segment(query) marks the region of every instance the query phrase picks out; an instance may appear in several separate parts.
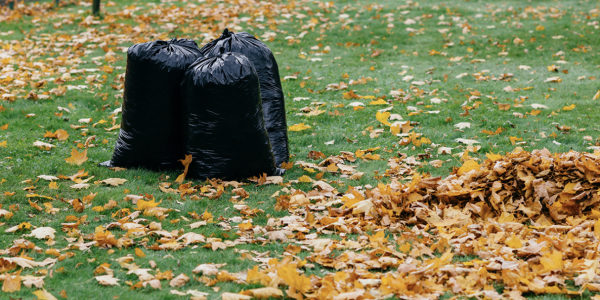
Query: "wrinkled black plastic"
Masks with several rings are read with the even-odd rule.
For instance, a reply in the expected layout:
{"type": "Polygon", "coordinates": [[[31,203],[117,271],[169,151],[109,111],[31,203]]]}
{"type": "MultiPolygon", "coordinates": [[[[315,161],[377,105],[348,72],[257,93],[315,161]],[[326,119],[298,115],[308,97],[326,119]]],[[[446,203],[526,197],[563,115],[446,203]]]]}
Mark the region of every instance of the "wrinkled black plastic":
{"type": "Polygon", "coordinates": [[[264,174],[273,175],[277,172],[269,138],[265,127],[258,75],[251,62],[244,55],[237,53],[223,53],[209,58],[199,59],[189,67],[181,84],[183,101],[184,139],[185,154],[192,154],[192,161],[189,167],[188,176],[200,179],[214,178],[229,179],[240,179],[264,174]]]}
{"type": "Polygon", "coordinates": [[[111,161],[102,165],[125,167],[142,167],[152,169],[170,169],[182,167],[178,160],[183,158],[183,137],[181,117],[181,102],[180,83],[188,67],[198,58],[202,56],[196,42],[186,39],[173,39],[168,41],[159,40],[152,42],[142,43],[134,45],[128,49],[124,93],[124,99],[122,107],[122,119],[120,132],[111,161]]]}
{"type": "Polygon", "coordinates": [[[247,32],[232,33],[226,28],[220,37],[204,46],[201,50],[202,54],[207,57],[213,56],[218,54],[222,46],[226,52],[236,52],[245,55],[252,63],[258,74],[260,81],[260,88],[266,127],[271,143],[277,167],[283,162],[289,162],[289,151],[284,97],[279,74],[278,65],[270,49],[263,43],[247,32]]]}

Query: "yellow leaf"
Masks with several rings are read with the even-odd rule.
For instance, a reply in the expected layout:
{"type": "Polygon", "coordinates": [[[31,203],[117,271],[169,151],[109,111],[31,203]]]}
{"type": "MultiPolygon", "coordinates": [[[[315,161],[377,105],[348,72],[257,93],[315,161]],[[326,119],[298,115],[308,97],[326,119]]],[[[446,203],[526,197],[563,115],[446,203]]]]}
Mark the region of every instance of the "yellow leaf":
{"type": "Polygon", "coordinates": [[[411,244],[407,242],[408,243],[403,244],[399,249],[399,251],[405,253],[405,254],[409,253],[411,248],[411,244]]]}
{"type": "Polygon", "coordinates": [[[383,124],[389,126],[391,125],[389,121],[388,120],[390,116],[390,112],[377,112],[376,115],[376,119],[383,124]]]}
{"type": "Polygon", "coordinates": [[[523,247],[521,240],[514,234],[505,242],[506,246],[516,249],[523,247]]]}
{"type": "Polygon", "coordinates": [[[291,288],[301,293],[306,293],[311,287],[310,281],[309,277],[299,274],[296,268],[296,264],[285,264],[277,270],[277,275],[291,288]]]}
{"type": "Polygon", "coordinates": [[[594,224],[594,235],[597,237],[595,238],[600,238],[600,220],[599,220],[595,223],[594,224]]]}
{"type": "Polygon", "coordinates": [[[312,182],[312,179],[309,177],[305,175],[301,176],[299,179],[298,177],[299,182],[309,183],[312,182]]]}
{"type": "Polygon", "coordinates": [[[541,31],[545,30],[545,27],[541,25],[539,25],[534,29],[537,31],[541,31]]]}
{"type": "Polygon", "coordinates": [[[240,223],[238,226],[239,229],[244,230],[249,230],[253,228],[253,227],[252,223],[248,222],[243,222],[245,223],[240,223]]]}
{"type": "Polygon", "coordinates": [[[502,155],[492,153],[492,152],[489,153],[488,154],[487,152],[486,157],[489,159],[493,162],[498,160],[502,158],[502,155]]]}
{"type": "Polygon", "coordinates": [[[336,164],[329,164],[331,165],[327,166],[327,171],[330,172],[337,172],[339,169],[336,164]]]}
{"type": "Polygon", "coordinates": [[[0,147],[4,147],[3,148],[7,147],[7,141],[3,141],[1,142],[0,143],[0,147]]]}
{"type": "Polygon", "coordinates": [[[105,65],[100,69],[107,73],[111,74],[114,70],[113,68],[107,65],[105,65]]]}
{"type": "Polygon", "coordinates": [[[559,251],[555,251],[551,254],[547,253],[543,255],[540,259],[540,263],[544,266],[544,270],[547,271],[562,270],[563,268],[563,256],[561,252],[559,251]]]}
{"type": "Polygon", "coordinates": [[[225,293],[221,294],[221,300],[248,300],[254,298],[251,296],[227,292],[223,292],[225,293]]]}
{"type": "Polygon", "coordinates": [[[52,181],[49,185],[49,188],[52,189],[58,189],[58,184],[56,182],[52,181]]]}
{"type": "Polygon", "coordinates": [[[178,160],[182,163],[184,167],[184,172],[178,176],[176,180],[174,180],[178,183],[182,183],[184,180],[188,172],[189,166],[189,165],[192,161],[192,156],[191,154],[187,154],[183,160],[178,160]]]}
{"type": "Polygon", "coordinates": [[[541,113],[541,110],[532,110],[529,114],[533,115],[531,116],[536,116],[541,113]]]}
{"type": "Polygon", "coordinates": [[[511,142],[512,146],[513,144],[514,146],[517,141],[521,141],[524,139],[515,137],[514,136],[510,136],[509,138],[511,142]]]}
{"type": "Polygon", "coordinates": [[[307,125],[303,124],[305,123],[299,123],[301,124],[296,124],[289,127],[288,130],[291,131],[300,131],[305,130],[311,128],[311,126],[307,125]]]}
{"type": "Polygon", "coordinates": [[[575,104],[571,104],[573,105],[563,107],[564,112],[565,111],[569,111],[573,110],[576,106],[575,104]]]}
{"type": "Polygon", "coordinates": [[[20,275],[20,271],[14,275],[14,279],[12,274],[5,274],[5,277],[2,288],[2,292],[7,293],[11,293],[22,290],[21,289],[21,281],[22,279],[20,275]]]}
{"type": "Polygon", "coordinates": [[[135,248],[135,255],[141,258],[145,257],[146,256],[144,252],[139,248],[135,248]]]}
{"type": "Polygon", "coordinates": [[[81,152],[78,152],[76,148],[73,148],[71,153],[71,157],[66,158],[65,161],[70,164],[74,164],[79,165],[83,164],[84,162],[88,160],[87,153],[87,149],[85,149],[81,152]]]}
{"type": "Polygon", "coordinates": [[[282,291],[280,289],[273,287],[267,287],[263,288],[260,288],[248,290],[247,292],[251,293],[254,299],[268,299],[272,297],[275,298],[281,298],[284,296],[282,291]]]}
{"type": "Polygon", "coordinates": [[[471,159],[471,160],[466,161],[459,169],[456,174],[460,176],[472,170],[477,170],[481,167],[480,166],[477,162],[477,161],[471,159]]]}
{"type": "Polygon", "coordinates": [[[202,215],[202,219],[205,220],[209,220],[213,218],[212,214],[206,210],[205,211],[202,215]]]}
{"type": "Polygon", "coordinates": [[[503,212],[501,216],[497,219],[498,223],[507,223],[514,222],[514,218],[515,219],[513,215],[507,212],[503,212]]]}
{"type": "Polygon", "coordinates": [[[0,126],[0,130],[7,130],[9,126],[9,124],[4,124],[6,125],[0,126]]]}
{"type": "Polygon", "coordinates": [[[374,160],[378,160],[382,157],[378,154],[374,154],[368,153],[365,155],[364,154],[364,159],[374,160]]]}
{"type": "Polygon", "coordinates": [[[388,102],[382,99],[377,99],[379,100],[369,102],[369,105],[386,105],[387,103],[388,102]]]}
{"type": "MultiPolygon", "coordinates": [[[[37,300],[56,300],[58,299],[44,289],[41,290],[38,290],[32,293],[38,297],[37,300]]],[[[64,290],[60,293],[62,297],[62,293],[63,295],[63,291],[64,293],[65,297],[64,295],[63,297],[66,298],[66,292],[65,293],[64,290]]]]}
{"type": "Polygon", "coordinates": [[[137,204],[137,210],[143,210],[143,209],[156,207],[163,201],[156,203],[154,199],[148,201],[142,200],[144,199],[139,199],[136,204],[137,204]]]}
{"type": "Polygon", "coordinates": [[[365,155],[365,151],[358,149],[360,150],[356,150],[355,155],[357,158],[361,158],[365,155]]]}
{"type": "Polygon", "coordinates": [[[110,178],[106,179],[99,182],[104,183],[106,184],[115,187],[123,184],[128,181],[126,179],[116,178],[110,178]]]}
{"type": "Polygon", "coordinates": [[[396,135],[400,133],[401,132],[401,128],[400,124],[395,124],[397,125],[394,125],[390,127],[390,131],[391,131],[393,135],[396,135]]]}
{"type": "Polygon", "coordinates": [[[593,100],[598,100],[600,97],[600,91],[599,89],[595,95],[594,94],[593,100]]]}

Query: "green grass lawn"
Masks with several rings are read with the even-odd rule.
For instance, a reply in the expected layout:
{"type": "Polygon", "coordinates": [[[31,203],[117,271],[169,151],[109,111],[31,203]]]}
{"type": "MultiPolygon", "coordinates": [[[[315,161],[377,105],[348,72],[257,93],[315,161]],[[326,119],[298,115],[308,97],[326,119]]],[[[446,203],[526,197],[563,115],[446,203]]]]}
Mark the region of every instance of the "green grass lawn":
{"type": "MultiPolygon", "coordinates": [[[[0,131],[0,205],[15,215],[1,220],[0,249],[8,249],[32,230],[5,233],[8,228],[24,223],[57,229],[54,246],[28,237],[40,249],[25,249],[18,253],[40,261],[52,256],[46,249],[58,249],[64,256],[44,274],[42,268],[24,269],[21,275],[46,275],[44,288],[58,298],[63,289],[70,299],[188,299],[169,292],[173,289],[209,292],[208,299],[220,299],[223,292],[236,292],[261,286],[222,282],[210,287],[194,279],[191,270],[202,263],[226,263],[224,271],[245,272],[257,263],[240,257],[243,251],[270,252],[269,257],[281,259],[287,243],[258,241],[218,250],[189,246],[177,251],[157,251],[143,248],[157,242],[157,236],[133,237],[134,247],[115,248],[112,253],[93,245],[87,252],[70,247],[66,238],[86,237],[120,217],[111,215],[125,208],[135,212],[135,205],[123,199],[129,194],[152,195],[171,211],[162,222],[162,230],[193,232],[231,242],[238,238],[237,228],[225,229],[217,223],[239,215],[231,186],[218,198],[181,196],[161,191],[159,182],[172,182],[180,174],[131,169],[117,172],[96,165],[110,159],[118,134],[110,117],[123,101],[121,76],[125,73],[126,58],[123,50],[137,42],[176,37],[193,38],[201,47],[227,26],[234,31],[246,31],[261,38],[275,54],[282,76],[296,76],[282,81],[286,102],[288,126],[303,123],[312,128],[289,133],[291,161],[321,162],[309,158],[310,151],[320,151],[327,156],[379,147],[380,160],[358,160],[352,164],[364,176],[354,180],[327,173],[322,177],[343,193],[350,186],[368,187],[391,181],[385,174],[389,157],[414,157],[420,163],[417,172],[445,177],[462,164],[460,154],[468,148],[455,139],[477,140],[469,155],[484,160],[486,153],[508,153],[518,146],[528,150],[547,148],[552,152],[592,152],[600,137],[600,99],[593,99],[600,88],[598,82],[599,55],[598,3],[593,1],[367,1],[276,1],[272,3],[249,1],[234,3],[208,1],[104,1],[103,19],[89,19],[90,7],[69,3],[58,9],[21,8],[21,17],[14,18],[2,7],[0,19],[0,91],[5,101],[0,101],[0,126],[9,125],[0,131]],[[161,290],[146,288],[131,290],[125,281],[138,282],[138,278],[121,267],[115,259],[134,254],[134,248],[141,248],[147,256],[134,260],[142,268],[149,268],[152,260],[160,270],[193,277],[183,288],[172,288],[164,281],[161,290]],[[376,119],[377,111],[385,109],[415,126],[412,131],[431,141],[418,147],[391,134],[389,128],[376,119]],[[74,189],[70,180],[57,180],[58,188],[53,190],[39,175],[70,176],[83,169],[92,177],[88,189],[74,189]],[[100,286],[94,278],[94,269],[107,262],[121,286],[100,286]],[[65,163],[72,150],[94,135],[87,153],[89,159],[79,167],[65,163]],[[201,214],[210,211],[215,222],[190,230],[193,213],[201,214]],[[75,232],[60,231],[69,216],[88,216],[75,232]],[[69,201],[92,193],[97,195],[81,212],[75,212],[69,201]],[[43,137],[46,132],[62,129],[70,136],[64,141],[43,137]],[[94,182],[110,178],[128,179],[117,188],[94,182]],[[97,69],[71,75],[63,82],[55,81],[65,73],[74,70],[97,69]],[[56,146],[48,151],[32,146],[38,140],[56,146]],[[113,199],[118,205],[100,212],[91,208],[108,204],[113,199]],[[328,85],[344,82],[348,87],[342,90],[328,89],[328,85]],[[104,48],[114,52],[115,61],[107,61],[104,48]],[[46,211],[45,202],[59,210],[53,214],[46,211]],[[50,91],[67,87],[65,94],[58,96],[50,91]],[[362,109],[352,109],[351,102],[363,102],[362,109]],[[450,154],[439,154],[440,147],[451,147],[450,154]],[[348,99],[350,89],[363,98],[348,99]],[[307,111],[324,110],[316,116],[307,116],[307,111]],[[42,210],[35,209],[28,201],[37,201],[42,210]],[[557,75],[561,82],[545,82],[557,75]],[[27,99],[31,91],[38,99],[27,99]],[[441,166],[427,162],[441,160],[441,166]],[[371,105],[379,98],[383,104],[371,105]],[[25,197],[33,192],[39,197],[25,197]]],[[[284,188],[312,191],[311,183],[292,182],[305,175],[315,180],[317,173],[295,166],[283,176],[285,185],[259,185],[246,181],[243,187],[250,195],[244,202],[251,208],[263,210],[250,217],[255,225],[266,226],[269,219],[287,216],[288,211],[276,211],[274,194],[284,188]]],[[[33,299],[34,288],[25,288],[0,298],[33,299]]],[[[305,273],[320,275],[335,271],[317,264],[305,273]]],[[[527,294],[533,299],[562,299],[568,296],[527,294]]],[[[116,227],[110,231],[119,238],[127,233],[116,227]]],[[[210,183],[191,181],[193,185],[210,187],[210,183]]],[[[117,114],[114,124],[120,124],[121,114],[117,114]]],[[[148,221],[160,221],[150,215],[148,221]]],[[[591,292],[580,297],[589,299],[591,292]]]]}

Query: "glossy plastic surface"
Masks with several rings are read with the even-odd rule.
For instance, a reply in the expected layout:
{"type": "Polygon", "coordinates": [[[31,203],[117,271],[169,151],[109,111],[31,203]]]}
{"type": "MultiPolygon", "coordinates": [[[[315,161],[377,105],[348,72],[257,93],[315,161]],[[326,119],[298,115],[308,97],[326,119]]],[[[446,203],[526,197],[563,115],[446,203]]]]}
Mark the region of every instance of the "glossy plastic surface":
{"type": "Polygon", "coordinates": [[[174,39],[167,41],[161,40],[133,45],[128,49],[125,81],[124,98],[122,108],[122,119],[120,132],[111,161],[101,165],[124,167],[140,167],[152,169],[179,169],[182,165],[177,161],[183,158],[183,137],[181,117],[181,102],[180,83],[188,67],[198,58],[202,56],[196,42],[186,39],[174,39]]]}
{"type": "Polygon", "coordinates": [[[265,127],[258,75],[251,62],[244,55],[237,53],[222,53],[212,57],[197,60],[189,67],[181,84],[184,117],[185,153],[192,155],[192,161],[189,167],[188,176],[199,179],[216,178],[232,180],[267,174],[272,175],[277,172],[269,138],[265,127]]]}
{"type": "Polygon", "coordinates": [[[258,74],[260,81],[260,88],[267,132],[269,136],[275,157],[276,165],[279,166],[283,162],[289,162],[289,151],[285,110],[284,94],[281,85],[278,67],[277,63],[270,49],[263,43],[250,34],[244,32],[234,33],[225,29],[220,37],[204,46],[201,50],[202,54],[206,57],[217,55],[222,46],[226,52],[236,52],[245,55],[252,63],[258,74]]]}

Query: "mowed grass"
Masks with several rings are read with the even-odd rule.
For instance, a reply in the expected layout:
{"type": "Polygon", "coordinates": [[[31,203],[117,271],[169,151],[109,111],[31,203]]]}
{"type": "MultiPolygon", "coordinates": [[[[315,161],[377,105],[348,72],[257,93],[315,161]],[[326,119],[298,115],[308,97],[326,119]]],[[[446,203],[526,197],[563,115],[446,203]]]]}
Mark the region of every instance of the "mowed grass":
{"type": "MultiPolygon", "coordinates": [[[[598,74],[599,30],[586,24],[596,19],[589,11],[598,5],[593,2],[567,1],[505,1],[495,4],[478,1],[421,1],[418,6],[404,1],[336,1],[331,9],[322,9],[314,2],[295,2],[311,10],[301,10],[307,17],[300,19],[294,17],[278,25],[274,40],[264,42],[272,49],[279,64],[281,77],[297,74],[297,80],[282,81],[286,99],[288,125],[304,123],[312,127],[306,131],[289,132],[291,161],[314,161],[308,158],[309,151],[322,151],[326,156],[380,146],[380,161],[355,161],[356,169],[366,174],[359,180],[350,180],[329,174],[323,176],[343,192],[350,186],[374,186],[379,182],[389,182],[389,178],[378,176],[385,173],[388,158],[399,155],[415,156],[429,152],[431,158],[445,161],[439,169],[426,164],[417,170],[435,176],[447,176],[460,163],[460,156],[438,155],[437,146],[453,147],[452,153],[463,152],[466,147],[454,140],[460,138],[477,140],[482,148],[471,156],[484,158],[486,153],[507,153],[515,148],[509,137],[521,138],[525,150],[548,148],[551,152],[586,151],[597,142],[600,121],[599,100],[591,100],[599,88],[597,79],[589,79],[598,74]],[[418,124],[413,130],[430,139],[434,145],[399,146],[399,139],[375,118],[377,111],[393,105],[391,112],[418,124]],[[370,99],[344,99],[343,94],[351,89],[361,96],[387,96],[388,105],[369,105],[370,99]],[[356,80],[364,76],[374,80],[339,91],[325,91],[327,84],[356,80]],[[300,109],[318,105],[327,113],[307,118],[300,109]],[[400,88],[412,96],[404,101],[394,100],[389,93],[400,88]],[[302,29],[314,18],[330,18],[311,29],[302,29]],[[533,103],[548,106],[537,115],[530,115],[533,103]],[[543,19],[529,11],[527,18],[522,15],[530,5],[544,14],[543,19]],[[348,104],[355,101],[364,102],[364,110],[355,111],[348,104]],[[471,74],[485,71],[488,81],[477,81],[471,74]],[[368,128],[385,130],[377,138],[370,138],[368,128]],[[468,21],[471,31],[463,33],[457,24],[468,21]],[[506,73],[512,73],[511,81],[492,80],[506,73]],[[490,136],[481,130],[493,130],[504,128],[500,134],[490,136]],[[567,13],[551,17],[550,6],[567,13]],[[560,76],[562,83],[543,82],[552,76],[560,76]],[[465,117],[463,107],[475,105],[482,102],[465,117]],[[500,110],[494,102],[512,105],[508,111],[500,110]],[[453,125],[469,121],[470,128],[458,129],[453,125]],[[423,112],[409,116],[408,107],[415,107],[423,112]],[[430,101],[435,97],[448,100],[437,105],[430,101]],[[516,93],[503,90],[509,86],[522,89],[516,93]],[[560,66],[558,73],[548,71],[547,66],[560,66]],[[569,131],[557,130],[556,125],[570,127],[569,131]],[[374,50],[384,50],[379,56],[371,57],[374,50]],[[415,20],[416,24],[404,25],[408,18],[415,20]],[[327,46],[331,52],[317,56],[327,46]],[[450,61],[450,57],[464,57],[461,61],[450,61]],[[517,37],[525,42],[519,45],[513,43],[517,37]],[[424,81],[425,85],[413,85],[412,81],[424,81]],[[522,65],[531,66],[529,70],[518,69],[522,65]],[[419,34],[412,34],[406,28],[413,28],[419,34]],[[393,14],[393,22],[383,15],[393,14]],[[432,50],[445,54],[429,55],[432,50]],[[412,80],[404,81],[405,76],[414,76],[412,80]],[[310,100],[294,101],[299,96],[310,100]],[[574,110],[562,109],[573,104],[574,110]]],[[[57,229],[56,244],[51,248],[62,249],[68,245],[60,226],[68,215],[87,216],[87,222],[79,226],[82,235],[93,233],[96,228],[118,220],[110,215],[123,207],[134,210],[134,205],[122,200],[126,194],[150,194],[163,201],[161,207],[174,209],[162,223],[163,229],[191,231],[226,240],[236,240],[236,229],[225,231],[215,223],[192,230],[181,217],[191,218],[189,213],[211,212],[215,218],[230,218],[239,215],[230,199],[231,187],[217,201],[206,198],[195,200],[161,192],[158,185],[160,176],[175,179],[179,172],[154,172],[134,169],[118,172],[95,166],[110,159],[118,133],[105,131],[111,124],[89,126],[85,136],[70,127],[83,118],[92,118],[92,124],[105,118],[122,103],[121,92],[110,87],[114,77],[125,72],[125,53],[117,52],[119,59],[113,66],[115,70],[101,87],[69,91],[63,96],[37,101],[21,99],[0,102],[7,109],[0,113],[0,125],[9,124],[8,130],[0,131],[0,142],[7,141],[7,147],[0,149],[0,202],[4,209],[16,204],[15,215],[0,227],[0,248],[7,249],[26,232],[4,233],[5,229],[24,222],[40,227],[47,226],[57,229]],[[81,168],[94,177],[88,190],[70,189],[71,182],[59,180],[59,190],[48,189],[48,181],[37,180],[38,175],[73,175],[81,168]],[[117,208],[97,213],[89,207],[77,214],[66,201],[97,192],[92,206],[101,206],[112,200],[119,202],[117,208]],[[96,147],[88,149],[89,160],[81,166],[71,166],[64,161],[74,147],[94,134],[96,147]],[[55,199],[36,198],[39,203],[50,202],[61,211],[54,215],[33,209],[25,196],[27,187],[34,187],[35,193],[55,199]],[[57,148],[45,152],[31,145],[36,141],[50,142],[42,135],[60,129],[66,130],[70,136],[66,142],[52,142],[57,148]],[[114,177],[128,179],[124,185],[112,188],[92,182],[114,177]],[[68,107],[73,106],[71,112],[57,118],[58,107],[68,107]],[[96,93],[109,93],[106,101],[96,93]],[[16,192],[14,196],[4,196],[3,192],[16,192]]],[[[68,250],[73,256],[57,263],[45,280],[45,288],[56,296],[64,289],[70,299],[183,299],[168,292],[173,289],[163,282],[163,290],[130,290],[124,281],[137,282],[137,276],[127,274],[114,259],[134,253],[133,248],[116,249],[114,254],[92,246],[91,251],[68,250]],[[94,279],[94,271],[101,263],[109,263],[122,286],[102,287],[94,279]]],[[[160,270],[192,276],[191,269],[202,263],[227,263],[225,270],[239,272],[254,267],[254,262],[240,259],[239,250],[270,252],[270,257],[281,257],[286,244],[268,243],[237,246],[223,250],[187,247],[179,251],[155,251],[143,249],[147,257],[134,259],[144,269],[152,259],[160,270]]],[[[89,8],[69,4],[58,11],[59,16],[34,22],[32,16],[0,24],[0,32],[14,30],[14,34],[1,37],[4,48],[13,40],[22,40],[46,34],[77,34],[90,29],[76,24],[90,14],[89,8]],[[75,23],[56,30],[51,25],[69,14],[75,15],[75,23]]],[[[276,185],[257,186],[249,182],[244,187],[251,195],[245,201],[250,207],[265,210],[253,218],[253,224],[266,225],[269,218],[286,216],[286,211],[274,211],[275,199],[270,196],[283,187],[276,185]]],[[[219,299],[222,292],[235,292],[259,286],[218,282],[218,292],[193,279],[180,290],[192,289],[210,293],[209,299],[219,299]]],[[[138,15],[151,10],[145,2],[119,1],[116,6],[106,8],[109,14],[133,6],[140,7],[138,15]]],[[[199,43],[202,32],[189,31],[183,21],[176,30],[166,36],[194,38],[199,43]]],[[[295,180],[304,175],[314,178],[314,173],[295,167],[284,174],[284,181],[295,180]]],[[[94,49],[77,68],[97,68],[90,58],[105,55],[101,49],[94,49]]],[[[31,299],[33,289],[25,288],[9,297],[31,299]]],[[[242,29],[258,36],[275,29],[246,27],[242,29]]],[[[39,261],[52,256],[30,250],[23,253],[39,261]]],[[[36,61],[59,56],[58,52],[47,49],[36,61]]],[[[310,183],[295,183],[287,188],[312,190],[310,183]]],[[[317,266],[308,272],[316,275],[335,271],[317,266]]],[[[566,297],[550,295],[528,295],[535,299],[561,299],[566,297]]],[[[187,5],[181,2],[147,1],[159,5],[187,5]]],[[[27,238],[44,250],[50,248],[41,241],[27,238]]],[[[84,76],[69,85],[87,85],[84,76]]],[[[136,24],[133,19],[118,19],[117,23],[136,24]]],[[[126,232],[113,228],[118,238],[126,232]]],[[[46,91],[57,86],[49,80],[46,91]]],[[[161,32],[161,22],[152,25],[161,32]]],[[[150,246],[157,237],[147,237],[150,246]]],[[[102,24],[89,27],[104,30],[102,24]]],[[[34,274],[29,269],[21,274],[34,274]]],[[[197,5],[218,5],[202,2],[197,5]]]]}

